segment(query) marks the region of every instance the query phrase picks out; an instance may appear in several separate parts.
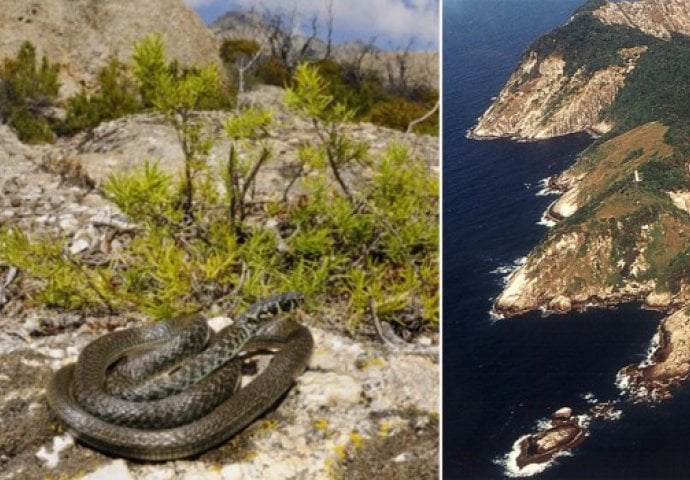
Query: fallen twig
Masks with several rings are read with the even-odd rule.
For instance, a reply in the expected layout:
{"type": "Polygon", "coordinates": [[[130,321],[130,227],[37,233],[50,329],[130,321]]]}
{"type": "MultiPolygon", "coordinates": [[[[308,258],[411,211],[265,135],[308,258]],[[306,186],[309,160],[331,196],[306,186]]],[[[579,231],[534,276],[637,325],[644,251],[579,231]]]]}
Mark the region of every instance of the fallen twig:
{"type": "Polygon", "coordinates": [[[385,345],[390,349],[406,354],[419,354],[438,355],[440,348],[433,346],[426,346],[411,344],[405,341],[396,334],[389,323],[385,322],[381,322],[377,314],[376,301],[370,297],[369,302],[370,310],[377,333],[385,345]]]}
{"type": "Polygon", "coordinates": [[[4,306],[8,301],[5,295],[5,289],[17,278],[18,274],[18,270],[15,266],[10,266],[8,271],[4,282],[0,286],[0,307],[4,307],[4,306]]]}

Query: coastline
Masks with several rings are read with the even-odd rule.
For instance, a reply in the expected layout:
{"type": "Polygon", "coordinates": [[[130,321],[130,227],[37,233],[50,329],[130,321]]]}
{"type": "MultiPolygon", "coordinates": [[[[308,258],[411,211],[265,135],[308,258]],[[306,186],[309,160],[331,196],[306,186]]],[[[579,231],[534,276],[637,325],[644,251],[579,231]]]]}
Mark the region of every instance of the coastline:
{"type": "MultiPolygon", "coordinates": [[[[622,291],[600,290],[584,298],[574,298],[563,295],[543,298],[518,308],[513,304],[509,306],[502,305],[501,301],[514,283],[522,281],[528,266],[525,257],[521,257],[507,277],[503,279],[504,286],[500,295],[493,301],[489,314],[495,321],[509,319],[534,311],[541,311],[543,315],[561,314],[573,311],[583,312],[592,308],[611,309],[629,303],[639,303],[639,308],[662,312],[667,314],[660,322],[656,333],[652,339],[646,357],[642,362],[621,368],[616,376],[615,382],[625,397],[633,403],[659,402],[673,397],[673,390],[690,378],[690,312],[689,303],[682,291],[674,295],[656,292],[654,284],[632,282],[622,291]]],[[[539,223],[550,228],[566,218],[554,208],[563,197],[580,183],[564,176],[567,170],[544,179],[544,188],[538,193],[559,195],[544,211],[539,223]]],[[[486,136],[476,134],[477,125],[467,130],[466,138],[478,141],[506,139],[521,142],[537,142],[545,139],[521,138],[502,136],[486,136]]],[[[580,132],[598,138],[590,128],[580,132]]],[[[526,435],[521,442],[527,441],[526,435]]]]}

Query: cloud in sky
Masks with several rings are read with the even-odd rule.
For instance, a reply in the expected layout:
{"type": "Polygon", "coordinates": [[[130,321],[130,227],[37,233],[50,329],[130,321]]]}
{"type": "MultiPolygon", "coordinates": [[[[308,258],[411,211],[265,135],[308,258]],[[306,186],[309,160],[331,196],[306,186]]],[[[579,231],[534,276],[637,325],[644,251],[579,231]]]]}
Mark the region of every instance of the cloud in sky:
{"type": "MultiPolygon", "coordinates": [[[[391,46],[396,47],[405,46],[411,37],[415,38],[415,48],[437,48],[439,31],[439,0],[334,0],[333,6],[334,24],[334,37],[338,40],[351,40],[358,39],[366,41],[373,35],[377,36],[379,46],[391,46]]],[[[230,10],[254,8],[258,11],[291,11],[295,7],[305,20],[317,14],[323,23],[327,17],[326,0],[185,0],[187,4],[194,8],[208,21],[230,10]]]]}

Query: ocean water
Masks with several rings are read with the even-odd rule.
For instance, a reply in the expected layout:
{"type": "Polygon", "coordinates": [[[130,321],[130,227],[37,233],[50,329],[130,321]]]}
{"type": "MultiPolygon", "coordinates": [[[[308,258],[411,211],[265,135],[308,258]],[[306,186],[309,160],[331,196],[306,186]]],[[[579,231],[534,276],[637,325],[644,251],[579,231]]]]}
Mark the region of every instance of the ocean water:
{"type": "Polygon", "coordinates": [[[443,461],[444,479],[498,479],[510,475],[504,461],[516,440],[531,431],[553,411],[567,405],[582,413],[590,406],[588,399],[617,402],[623,416],[615,422],[592,421],[589,438],[569,456],[561,458],[533,478],[606,479],[645,479],[690,478],[690,388],[681,388],[673,400],[654,406],[624,403],[614,380],[620,367],[643,360],[662,314],[627,305],[614,309],[591,309],[583,313],[543,316],[538,312],[504,320],[492,319],[489,312],[493,300],[500,292],[507,273],[543,238],[547,227],[539,223],[543,211],[555,197],[539,195],[543,179],[566,169],[591,142],[587,136],[577,135],[543,142],[521,143],[508,140],[476,141],[465,138],[465,134],[498,93],[531,41],[566,21],[581,0],[445,0],[444,5],[444,206],[444,297],[443,461]]]}

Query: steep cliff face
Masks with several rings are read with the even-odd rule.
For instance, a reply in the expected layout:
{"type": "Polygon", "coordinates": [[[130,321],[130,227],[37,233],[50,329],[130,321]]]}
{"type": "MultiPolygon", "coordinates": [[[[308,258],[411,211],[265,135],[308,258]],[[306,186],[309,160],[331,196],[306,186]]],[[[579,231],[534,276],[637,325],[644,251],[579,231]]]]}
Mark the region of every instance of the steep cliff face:
{"type": "Polygon", "coordinates": [[[155,0],[144,2],[132,0],[51,0],[28,2],[21,0],[0,0],[0,26],[3,40],[0,44],[0,59],[15,55],[21,43],[27,39],[36,45],[40,54],[45,54],[61,65],[62,96],[66,97],[73,93],[82,85],[91,85],[99,71],[113,55],[123,61],[129,61],[133,43],[151,33],[158,32],[164,34],[169,58],[178,60],[182,65],[191,66],[220,62],[215,38],[202,21],[182,0],[155,0]]]}
{"type": "Polygon", "coordinates": [[[610,2],[595,11],[594,15],[603,22],[607,24],[614,24],[632,27],[659,38],[669,39],[672,33],[678,33],[690,36],[690,4],[685,0],[643,0],[641,1],[632,1],[610,2]]]}
{"type": "Polygon", "coordinates": [[[556,53],[540,58],[538,53],[531,51],[512,75],[494,103],[482,116],[471,134],[474,138],[491,137],[515,137],[523,139],[543,139],[585,131],[600,135],[610,131],[614,124],[600,120],[600,113],[612,104],[626,77],[634,68],[640,54],[646,51],[644,47],[618,50],[622,65],[613,65],[592,73],[581,67],[572,75],[565,74],[566,61],[556,53]]]}

